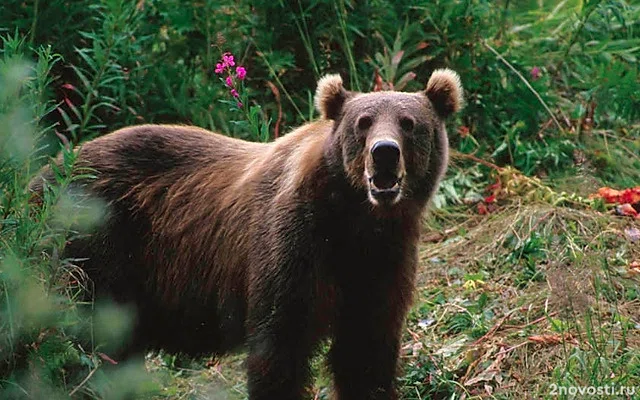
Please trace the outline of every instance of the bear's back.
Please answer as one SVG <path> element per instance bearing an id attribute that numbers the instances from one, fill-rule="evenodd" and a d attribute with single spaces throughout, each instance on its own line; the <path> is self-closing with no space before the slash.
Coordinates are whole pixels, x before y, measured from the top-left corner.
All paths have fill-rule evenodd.
<path id="1" fill-rule="evenodd" d="M 213 168 L 218 164 L 224 163 L 229 171 L 239 171 L 232 165 L 243 166 L 249 158 L 255 158 L 266 149 L 266 145 L 238 140 L 198 128 L 175 125 L 141 125 L 122 129 L 85 143 L 80 151 L 80 164 L 96 170 L 99 182 L 111 184 L 135 185 L 144 181 L 149 182 L 155 179 L 168 179 L 181 177 L 196 172 L 204 167 Z"/>

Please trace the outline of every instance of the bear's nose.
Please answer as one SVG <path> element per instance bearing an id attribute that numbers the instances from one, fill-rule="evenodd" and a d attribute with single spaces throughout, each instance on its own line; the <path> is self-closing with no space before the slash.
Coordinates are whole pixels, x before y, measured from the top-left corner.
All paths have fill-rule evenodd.
<path id="1" fill-rule="evenodd" d="M 398 164 L 400 157 L 400 149 L 397 143 L 389 140 L 381 140 L 372 145 L 371 152 L 376 168 L 385 169 L 394 169 Z"/>

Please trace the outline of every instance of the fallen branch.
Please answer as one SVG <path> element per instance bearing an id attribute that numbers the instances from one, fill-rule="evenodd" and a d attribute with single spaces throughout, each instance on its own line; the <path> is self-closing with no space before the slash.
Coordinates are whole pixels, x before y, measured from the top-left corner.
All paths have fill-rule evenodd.
<path id="1" fill-rule="evenodd" d="M 554 316 L 558 314 L 557 310 L 548 314 L 526 324 L 520 325 L 506 325 L 505 324 L 504 329 L 523 329 L 530 326 L 534 325 L 546 319 Z"/>
<path id="2" fill-rule="evenodd" d="M 282 114 L 282 109 L 280 93 L 278 89 L 271 81 L 267 81 L 267 84 L 275 97 L 278 108 L 278 116 L 274 128 L 274 139 L 277 139 L 279 137 L 280 127 L 282 120 L 283 112 Z"/>
<path id="3" fill-rule="evenodd" d="M 76 393 L 90 380 L 93 375 L 98 369 L 98 367 L 93 368 L 86 377 L 69 393 L 69 397 L 71 397 Z"/>
<path id="4" fill-rule="evenodd" d="M 501 167 L 495 164 L 477 157 L 472 154 L 463 153 L 456 150 L 451 149 L 450 154 L 452 158 L 467 159 L 486 166 L 495 170 L 500 171 L 504 170 L 504 167 Z"/>
<path id="5" fill-rule="evenodd" d="M 515 309 L 510 311 L 506 314 L 484 335 L 471 344 L 471 346 L 476 346 L 484 341 L 495 333 L 504 323 L 514 312 L 518 310 L 519 309 Z"/>

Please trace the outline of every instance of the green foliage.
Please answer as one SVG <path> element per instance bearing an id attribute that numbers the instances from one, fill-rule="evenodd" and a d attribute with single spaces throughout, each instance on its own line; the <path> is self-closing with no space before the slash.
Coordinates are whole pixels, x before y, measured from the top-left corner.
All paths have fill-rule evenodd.
<path id="1" fill-rule="evenodd" d="M 86 43 L 86 47 L 74 49 L 80 63 L 70 64 L 79 85 L 67 84 L 62 87 L 65 91 L 64 103 L 66 107 L 57 107 L 66 126 L 66 130 L 76 142 L 80 138 L 87 139 L 105 127 L 101 120 L 102 115 L 109 116 L 120 111 L 122 107 L 127 107 L 126 89 L 123 83 L 126 78 L 126 70 L 122 63 L 132 62 L 133 56 L 131 45 L 132 38 L 136 36 L 136 28 L 140 20 L 140 13 L 136 12 L 135 4 L 131 2 L 112 0 L 90 7 L 102 23 L 98 31 L 85 31 L 79 32 Z M 78 105 L 74 104 L 74 98 L 78 98 Z"/>
<path id="2" fill-rule="evenodd" d="M 468 168 L 459 167 L 451 171 L 447 177 L 441 182 L 439 190 L 433 198 L 434 207 L 441 208 L 447 205 L 457 205 L 465 203 L 472 203 L 480 200 L 484 197 L 483 194 L 486 183 L 486 177 L 481 171 L 477 164 Z"/>
<path id="3" fill-rule="evenodd" d="M 40 376 L 45 386 L 52 384 L 59 375 L 60 368 L 77 356 L 66 338 L 48 329 L 55 320 L 60 321 L 60 328 L 65 328 L 64 308 L 68 311 L 76 306 L 71 300 L 60 297 L 54 286 L 60 283 L 58 274 L 68 267 L 39 251 L 45 242 L 51 243 L 54 258 L 65 238 L 47 227 L 47 217 L 30 208 L 29 193 L 26 188 L 34 163 L 34 149 L 39 139 L 52 128 L 38 124 L 51 109 L 52 104 L 46 95 L 51 79 L 48 74 L 61 57 L 42 47 L 35 51 L 38 62 L 32 65 L 23 55 L 24 39 L 10 36 L 3 38 L 4 46 L 0 63 L 1 100 L 0 107 L 0 138 L 2 145 L 2 163 L 0 167 L 0 208 L 2 212 L 2 245 L 0 249 L 0 292 L 2 296 L 0 312 L 2 316 L 0 326 L 0 373 L 4 380 L 26 365 L 27 358 L 33 361 L 28 365 L 43 371 Z M 1 387 L 11 392 L 21 385 L 13 381 L 14 386 Z M 42 358 L 48 360 L 42 367 L 39 363 Z M 46 206 L 40 213 L 47 213 Z"/>
<path id="4" fill-rule="evenodd" d="M 51 85 L 56 80 L 52 72 L 63 59 L 48 47 L 42 46 L 30 52 L 25 45 L 25 39 L 18 36 L 5 36 L 0 61 L 0 141 L 1 147 L 0 183 L 0 398 L 66 398 L 74 394 L 98 397 L 109 394 L 110 398 L 122 398 L 149 389 L 148 378 L 139 374 L 121 379 L 116 393 L 111 389 L 113 377 L 108 376 L 130 366 L 123 366 L 108 373 L 101 372 L 101 355 L 109 335 L 118 343 L 125 340 L 130 321 L 123 309 L 96 305 L 95 323 L 88 314 L 95 305 L 86 301 L 88 281 L 73 262 L 59 257 L 68 239 L 101 220 L 103 205 L 82 195 L 73 185 L 77 179 L 90 177 L 90 172 L 74 167 L 77 153 L 68 146 L 61 146 L 60 164 L 51 163 L 57 187 L 46 188 L 40 201 L 36 200 L 28 188 L 31 177 L 44 162 L 50 135 L 55 128 L 45 120 L 57 105 L 51 99 Z M 28 60 L 31 55 L 35 62 Z"/>
<path id="5" fill-rule="evenodd" d="M 469 131 L 463 138 L 452 136 L 452 142 L 462 150 L 492 157 L 500 164 L 512 164 L 528 174 L 561 170 L 573 164 L 573 149 L 583 147 L 592 129 L 625 129 L 637 137 L 637 129 L 624 124 L 638 119 L 638 24 L 640 7 L 620 0 L 565 1 L 557 5 L 467 0 L 437 2 L 372 0 L 365 2 L 330 0 L 307 2 L 296 0 L 254 3 L 206 0 L 202 2 L 105 0 L 98 3 L 81 1 L 64 8 L 61 2 L 37 2 L 31 7 L 17 0 L 7 0 L 7 25 L 29 38 L 28 45 L 53 44 L 64 59 L 61 77 L 55 84 L 57 101 L 64 102 L 50 120 L 62 122 L 70 136 L 79 135 L 78 140 L 128 124 L 139 122 L 187 122 L 252 140 L 263 140 L 277 128 L 287 129 L 311 118 L 312 94 L 317 78 L 327 72 L 341 72 L 354 90 L 373 89 L 377 70 L 384 84 L 411 90 L 421 90 L 433 68 L 449 65 L 461 74 L 468 104 L 459 119 Z M 226 95 L 213 70 L 223 51 L 231 51 L 248 70 L 246 110 L 258 105 L 247 125 L 234 116 L 235 110 L 218 101 Z M 63 22 L 48 28 L 41 18 Z M 270 82 L 280 91 L 277 95 L 264 83 Z M 281 108 L 283 117 L 276 128 L 274 123 Z M 270 127 L 255 128 L 258 119 L 261 126 L 271 120 Z"/>
<path id="6" fill-rule="evenodd" d="M 398 380 L 402 388 L 401 395 L 401 399 L 412 400 L 419 400 L 427 398 L 442 399 L 451 399 L 458 398 L 456 395 L 456 384 L 454 374 L 440 367 L 442 360 L 437 358 L 425 356 L 411 362 L 406 368 L 405 374 Z"/>
<path id="7" fill-rule="evenodd" d="M 544 272 L 539 268 L 539 264 L 546 262 L 546 255 L 544 250 L 546 246 L 544 237 L 534 231 L 524 241 L 516 239 L 514 235 L 508 237 L 505 245 L 514 247 L 508 257 L 508 261 L 521 268 L 520 272 L 516 277 L 516 286 L 521 288 L 526 286 L 533 281 L 538 282 L 544 280 Z"/>

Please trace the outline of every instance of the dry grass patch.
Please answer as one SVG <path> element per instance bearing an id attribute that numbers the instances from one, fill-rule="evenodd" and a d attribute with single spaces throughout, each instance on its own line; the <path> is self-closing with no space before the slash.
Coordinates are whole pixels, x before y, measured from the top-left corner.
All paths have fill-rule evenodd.
<path id="1" fill-rule="evenodd" d="M 487 217 L 465 213 L 436 212 L 426 222 L 427 227 L 440 234 L 427 233 L 420 254 L 423 267 L 420 275 L 419 300 L 411 315 L 405 347 L 404 399 L 437 398 L 548 398 L 550 385 L 624 385 L 639 384 L 637 374 L 640 369 L 640 354 L 636 349 L 640 340 L 638 275 L 632 270 L 633 262 L 640 259 L 640 247 L 627 232 L 639 224 L 629 219 L 619 218 L 593 211 L 554 207 L 546 204 L 512 204 Z"/>

